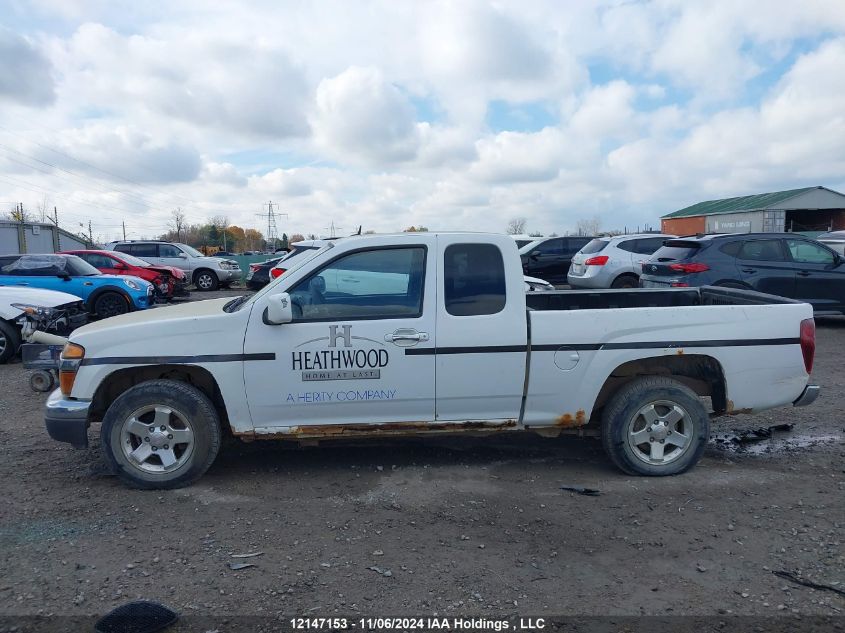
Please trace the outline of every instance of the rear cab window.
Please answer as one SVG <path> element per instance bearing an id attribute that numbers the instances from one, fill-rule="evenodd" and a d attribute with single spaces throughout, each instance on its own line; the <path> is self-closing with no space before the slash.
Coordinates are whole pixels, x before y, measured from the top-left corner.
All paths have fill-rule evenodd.
<path id="1" fill-rule="evenodd" d="M 496 314 L 504 309 L 506 302 L 505 268 L 501 252 L 498 247 L 492 244 L 453 244 L 446 247 L 444 254 L 444 300 L 447 313 L 453 316 L 472 316 Z"/>

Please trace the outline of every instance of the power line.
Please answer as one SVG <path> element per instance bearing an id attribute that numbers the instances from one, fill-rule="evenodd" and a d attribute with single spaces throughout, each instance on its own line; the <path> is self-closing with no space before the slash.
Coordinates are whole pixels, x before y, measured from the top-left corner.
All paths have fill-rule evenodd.
<path id="1" fill-rule="evenodd" d="M 23 139 L 47 150 L 63 156 L 97 171 L 140 187 L 155 191 L 152 187 L 101 168 L 81 159 L 75 157 L 68 153 L 27 138 L 0 124 L 0 129 L 4 130 L 8 133 Z M 55 133 L 60 134 L 57 130 L 48 128 L 40 124 L 36 124 L 17 114 L 17 118 L 30 124 L 42 129 L 46 129 Z M 179 198 L 191 204 L 196 204 L 196 202 L 178 194 L 172 193 L 168 194 L 162 193 L 158 195 L 164 195 L 170 197 Z"/>

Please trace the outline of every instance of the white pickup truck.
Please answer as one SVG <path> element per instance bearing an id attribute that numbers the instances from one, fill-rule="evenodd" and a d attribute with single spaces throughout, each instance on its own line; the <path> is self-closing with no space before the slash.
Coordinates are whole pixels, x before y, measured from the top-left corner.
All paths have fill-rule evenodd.
<path id="1" fill-rule="evenodd" d="M 60 385 L 46 403 L 46 426 L 52 438 L 85 448 L 89 424 L 102 421 L 100 436 L 105 459 L 126 484 L 146 488 L 171 488 L 189 484 L 211 467 L 226 431 L 244 440 L 285 439 L 307 442 L 354 437 L 528 431 L 551 437 L 571 433 L 599 435 L 612 461 L 627 474 L 672 475 L 695 465 L 708 441 L 710 413 L 721 415 L 812 403 L 820 388 L 808 384 L 816 344 L 811 306 L 759 293 L 716 288 L 648 289 L 526 293 L 516 244 L 507 236 L 466 233 L 409 233 L 353 237 L 325 244 L 253 296 L 206 301 L 113 317 L 74 331 L 62 355 Z M 343 279 L 345 292 L 331 291 Z"/>

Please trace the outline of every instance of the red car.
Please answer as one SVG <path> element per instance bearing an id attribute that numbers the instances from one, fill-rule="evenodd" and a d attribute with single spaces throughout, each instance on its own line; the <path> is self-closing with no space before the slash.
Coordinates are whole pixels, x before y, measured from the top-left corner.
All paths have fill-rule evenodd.
<path id="1" fill-rule="evenodd" d="M 161 301 L 169 301 L 175 296 L 186 296 L 188 282 L 185 272 L 177 268 L 163 265 L 153 265 L 143 260 L 128 254 L 114 251 L 100 250 L 77 250 L 73 251 L 64 251 L 63 254 L 75 255 L 81 258 L 105 274 L 126 275 L 136 276 L 152 283 L 156 290 L 156 300 Z"/>

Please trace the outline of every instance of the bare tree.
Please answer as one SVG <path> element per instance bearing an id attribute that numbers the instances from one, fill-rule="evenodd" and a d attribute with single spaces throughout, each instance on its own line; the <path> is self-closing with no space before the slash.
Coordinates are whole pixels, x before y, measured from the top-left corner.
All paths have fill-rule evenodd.
<path id="1" fill-rule="evenodd" d="M 218 215 L 211 218 L 211 224 L 222 234 L 223 240 L 223 250 L 228 252 L 227 238 L 227 234 L 226 232 L 229 226 L 229 220 L 227 216 L 223 215 Z"/>
<path id="2" fill-rule="evenodd" d="M 178 207 L 172 211 L 170 224 L 168 225 L 176 232 L 177 240 L 181 241 L 182 230 L 186 225 L 186 217 L 184 212 L 180 207 Z"/>
<path id="3" fill-rule="evenodd" d="M 514 218 L 508 221 L 506 232 L 507 234 L 512 235 L 524 234 L 527 221 L 526 217 L 517 217 L 519 218 Z"/>
<path id="4" fill-rule="evenodd" d="M 45 192 L 42 199 L 39 203 L 37 208 L 38 212 L 38 216 L 41 223 L 45 223 L 48 219 L 49 211 L 48 198 Z"/>
<path id="5" fill-rule="evenodd" d="M 576 222 L 576 231 L 579 236 L 589 236 L 598 234 L 601 228 L 601 220 L 597 215 L 590 219 L 581 219 Z"/>

